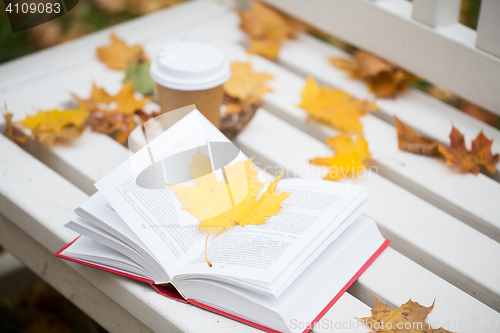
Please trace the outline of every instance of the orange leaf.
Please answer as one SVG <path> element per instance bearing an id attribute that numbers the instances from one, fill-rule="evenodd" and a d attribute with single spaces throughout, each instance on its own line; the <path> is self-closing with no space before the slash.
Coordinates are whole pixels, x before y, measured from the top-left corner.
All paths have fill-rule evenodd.
<path id="1" fill-rule="evenodd" d="M 125 70 L 129 64 L 136 64 L 142 60 L 147 60 L 147 57 L 140 45 L 128 46 L 124 41 L 119 38 L 114 34 L 110 34 L 111 44 L 97 48 L 97 56 L 100 61 L 106 64 L 109 68 L 117 70 Z"/>
<path id="2" fill-rule="evenodd" d="M 447 160 L 447 164 L 451 166 L 458 166 L 461 170 L 477 175 L 480 170 L 480 166 L 484 166 L 490 174 L 495 174 L 496 172 L 495 164 L 499 162 L 500 156 L 499 154 L 493 155 L 491 151 L 493 140 L 487 140 L 482 131 L 472 142 L 472 147 L 470 151 L 466 149 L 464 136 L 453 126 L 450 136 L 451 143 L 450 148 L 439 145 L 439 150 Z"/>
<path id="3" fill-rule="evenodd" d="M 399 149 L 407 151 L 418 154 L 429 155 L 434 155 L 438 154 L 438 142 L 423 137 L 415 133 L 413 129 L 401 121 L 396 117 L 394 117 L 396 125 L 398 138 L 398 143 Z"/>
<path id="4" fill-rule="evenodd" d="M 83 99 L 73 94 L 73 97 L 81 103 L 87 104 L 92 111 L 100 111 L 114 113 L 122 115 L 133 115 L 135 111 L 140 110 L 148 103 L 150 102 L 150 99 L 146 97 L 142 97 L 138 99 L 135 96 L 135 91 L 133 83 L 130 81 L 125 82 L 121 90 L 114 96 L 109 95 L 104 89 L 100 88 L 93 84 L 90 99 Z"/>

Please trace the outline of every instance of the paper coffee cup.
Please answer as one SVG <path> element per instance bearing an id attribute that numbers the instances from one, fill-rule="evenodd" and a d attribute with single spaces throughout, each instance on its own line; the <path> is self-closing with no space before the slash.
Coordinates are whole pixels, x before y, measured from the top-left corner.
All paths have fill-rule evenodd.
<path id="1" fill-rule="evenodd" d="M 212 45 L 204 43 L 183 41 L 165 45 L 158 50 L 157 55 L 150 68 L 150 75 L 156 83 L 156 92 L 158 100 L 163 112 L 171 111 L 188 105 L 195 104 L 197 109 L 218 128 L 220 121 L 220 109 L 223 99 L 223 85 L 231 75 L 230 65 L 222 50 Z"/>

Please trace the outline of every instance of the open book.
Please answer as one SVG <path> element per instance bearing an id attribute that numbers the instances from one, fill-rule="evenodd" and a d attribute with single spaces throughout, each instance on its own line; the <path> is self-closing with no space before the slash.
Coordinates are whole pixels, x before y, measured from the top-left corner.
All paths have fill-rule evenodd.
<path id="1" fill-rule="evenodd" d="M 207 255 L 213 266 L 208 266 L 205 260 L 205 243 L 208 232 L 197 229 L 200 221 L 183 209 L 174 191 L 166 183 L 196 185 L 196 179 L 190 179 L 184 164 L 189 166 L 196 152 L 205 151 L 212 161 L 213 171 L 221 181 L 225 181 L 220 159 L 232 162 L 249 159 L 195 109 L 153 140 L 147 140 L 147 129 L 137 134 L 128 145 L 133 146 L 144 135 L 143 147 L 112 172 L 95 184 L 99 191 L 75 211 L 77 215 L 65 226 L 83 235 L 55 254 L 60 257 L 149 283 L 158 291 L 168 297 L 190 303 L 270 332 L 299 332 L 304 331 L 292 322 L 317 322 L 342 294 L 388 245 L 371 219 L 361 216 L 368 203 L 367 195 L 362 187 L 321 180 L 295 179 L 281 179 L 276 190 L 292 194 L 281 204 L 281 211 L 261 225 L 237 226 L 209 238 Z M 258 176 L 264 181 L 270 177 L 262 169 Z"/>

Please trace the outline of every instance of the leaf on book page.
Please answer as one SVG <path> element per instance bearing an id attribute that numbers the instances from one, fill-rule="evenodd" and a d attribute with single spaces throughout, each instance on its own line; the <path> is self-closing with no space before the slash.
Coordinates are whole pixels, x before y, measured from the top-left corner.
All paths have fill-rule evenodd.
<path id="1" fill-rule="evenodd" d="M 359 318 L 364 322 L 366 326 L 374 332 L 381 333 L 407 332 L 411 333 L 452 333 L 442 327 L 435 329 L 428 324 L 423 321 L 433 309 L 434 303 L 429 307 L 422 306 L 418 302 L 414 302 L 410 299 L 406 303 L 395 309 L 391 309 L 386 305 L 382 303 L 375 297 L 376 303 L 375 307 L 371 309 L 372 316 L 370 317 Z"/>
<path id="2" fill-rule="evenodd" d="M 364 80 L 368 85 L 371 91 L 379 98 L 394 97 L 399 93 L 406 91 L 408 85 L 415 81 L 416 77 L 389 63 L 375 56 L 363 51 L 360 51 L 355 54 L 353 60 L 349 60 L 333 57 L 329 59 L 332 65 L 348 72 L 351 78 Z"/>
<path id="3" fill-rule="evenodd" d="M 137 64 L 141 61 L 147 61 L 148 59 L 141 46 L 139 45 L 128 46 L 124 41 L 119 38 L 114 34 L 110 34 L 111 44 L 97 48 L 96 52 L 98 59 L 112 69 L 119 70 L 125 70 L 129 64 Z"/>
<path id="4" fill-rule="evenodd" d="M 257 201 L 258 196 L 265 184 L 260 182 L 257 177 L 258 172 L 251 159 L 244 161 L 239 161 L 234 164 L 225 166 L 225 179 L 218 182 L 215 175 L 211 170 L 209 158 L 199 151 L 194 156 L 190 171 L 193 177 L 205 175 L 197 178 L 198 186 L 170 185 L 183 205 L 184 209 L 197 218 L 200 222 L 199 229 L 208 231 L 231 228 L 238 225 L 243 226 L 250 224 L 258 225 L 262 224 L 281 210 L 281 204 L 291 193 L 277 193 L 276 188 L 278 183 L 281 178 L 281 174 L 272 182 Z M 207 257 L 207 263 L 211 265 Z"/>
<path id="5" fill-rule="evenodd" d="M 479 173 L 481 166 L 485 167 L 488 172 L 492 174 L 496 173 L 495 164 L 499 162 L 500 156 L 499 154 L 492 154 L 491 149 L 493 140 L 488 140 L 482 132 L 472 141 L 472 147 L 470 151 L 466 148 L 465 143 L 464 135 L 453 126 L 450 136 L 451 144 L 449 148 L 439 144 L 439 151 L 447 160 L 447 165 L 459 167 L 463 171 L 472 173 L 476 175 Z"/>
<path id="6" fill-rule="evenodd" d="M 51 145 L 58 141 L 67 141 L 72 140 L 80 136 L 83 132 L 85 128 L 85 122 L 89 114 L 86 104 L 81 104 L 76 110 L 70 109 L 61 110 L 55 109 L 47 111 L 39 111 L 35 116 L 28 116 L 20 123 L 25 127 L 31 130 L 36 140 L 45 145 Z"/>
<path id="7" fill-rule="evenodd" d="M 395 116 L 395 120 L 397 132 L 399 149 L 410 152 L 418 154 L 427 155 L 435 155 L 439 154 L 438 147 L 438 142 L 421 136 L 416 133 L 411 127 L 404 123 Z"/>
<path id="8" fill-rule="evenodd" d="M 262 55 L 273 60 L 279 54 L 280 43 L 296 36 L 301 29 L 300 25 L 293 20 L 287 17 L 275 10 L 257 1 L 253 1 L 250 9 L 239 12 L 241 21 L 240 27 L 246 32 L 250 39 L 251 45 L 249 52 Z"/>
<path id="9" fill-rule="evenodd" d="M 311 118 L 318 121 L 329 125 L 334 128 L 350 134 L 362 134 L 363 130 L 360 118 L 369 112 L 378 110 L 376 105 L 368 100 L 360 100 L 339 89 L 334 89 L 327 86 L 319 87 L 313 77 L 309 76 L 302 92 L 302 100 L 299 106 L 308 111 Z"/>

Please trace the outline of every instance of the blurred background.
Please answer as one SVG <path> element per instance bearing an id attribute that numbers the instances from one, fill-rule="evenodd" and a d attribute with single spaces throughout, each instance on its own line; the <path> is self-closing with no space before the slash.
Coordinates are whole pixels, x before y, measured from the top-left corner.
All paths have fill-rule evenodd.
<path id="1" fill-rule="evenodd" d="M 29 54 L 85 35 L 164 8 L 177 5 L 184 1 L 197 1 L 195 0 L 80 0 L 78 4 L 68 13 L 54 20 L 33 28 L 16 33 L 12 33 L 5 9 L 5 3 L 0 1 L 0 64 L 4 63 Z M 0 333 L 11 332 L 104 332 L 106 331 L 49 286 L 40 280 L 34 278 L 35 283 L 28 288 L 0 299 Z M 413 84 L 418 88 L 456 107 L 466 113 L 500 129 L 500 119 L 495 115 L 469 102 L 459 98 L 445 89 L 428 83 L 424 81 L 419 81 Z M 462 0 L 460 22 L 472 29 L 476 29 L 481 0 Z M 320 37 L 351 53 L 357 49 L 330 36 L 321 35 Z M 0 246 L 0 256 L 6 253 Z"/>

